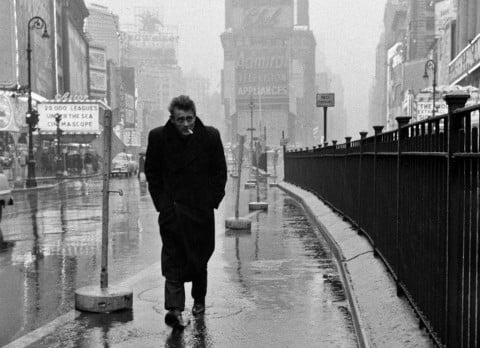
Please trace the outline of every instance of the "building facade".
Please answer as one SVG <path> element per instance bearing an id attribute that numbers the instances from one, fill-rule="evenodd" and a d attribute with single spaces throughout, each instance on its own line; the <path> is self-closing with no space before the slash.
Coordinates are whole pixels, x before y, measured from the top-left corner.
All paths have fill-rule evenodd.
<path id="1" fill-rule="evenodd" d="M 181 69 L 178 65 L 178 34 L 176 28 L 168 27 L 162 22 L 160 10 L 156 8 L 137 8 L 136 12 L 138 21 L 133 25 L 125 25 L 121 33 L 121 65 L 125 67 L 131 67 L 135 69 L 135 82 L 137 91 L 136 106 L 136 121 L 140 143 L 142 147 L 146 147 L 147 135 L 148 131 L 154 127 L 162 125 L 169 119 L 168 107 L 172 98 L 180 94 L 184 89 Z"/>
<path id="2" fill-rule="evenodd" d="M 377 46 L 376 57 L 376 70 L 375 79 L 370 92 L 369 127 L 380 125 L 385 126 L 387 130 L 397 128 L 396 117 L 401 116 L 410 116 L 416 121 L 417 112 L 415 98 L 427 85 L 431 85 L 434 72 L 430 72 L 430 81 L 424 79 L 425 65 L 428 59 L 436 58 L 438 48 L 439 37 L 436 19 L 437 1 L 407 0 L 388 0 L 384 14 L 384 31 Z M 431 89 L 430 94 L 433 100 L 433 94 Z"/>
<path id="3" fill-rule="evenodd" d="M 449 71 L 448 78 L 450 85 L 473 86 L 480 87 L 480 4 L 475 0 L 463 0 L 458 3 L 458 10 L 455 25 L 451 31 L 451 44 L 453 53 L 452 60 L 449 65 Z"/>
<path id="4" fill-rule="evenodd" d="M 67 93 L 85 98 L 89 95 L 88 41 L 83 31 L 84 20 L 88 15 L 88 11 L 83 0 L 4 0 L 0 5 L 2 32 L 0 39 L 2 70 L 0 74 L 0 152 L 7 158 L 13 158 L 12 167 L 19 165 L 17 160 L 25 155 L 27 147 L 27 133 L 28 129 L 26 125 L 28 78 L 28 66 L 27 53 L 28 36 L 30 32 L 31 54 L 31 84 L 33 107 L 38 109 L 38 103 Z M 40 153 L 44 145 L 43 140 L 48 139 L 48 131 L 40 127 L 34 137 L 36 153 Z M 47 28 L 29 29 L 29 21 L 36 16 L 42 17 Z"/>
<path id="5" fill-rule="evenodd" d="M 229 141 L 236 142 L 238 134 L 246 134 L 251 125 L 259 131 L 266 128 L 268 132 L 267 145 L 279 147 L 282 131 L 291 143 L 308 144 L 313 143 L 313 118 L 315 103 L 315 49 L 316 43 L 308 24 L 308 1 L 299 1 L 300 9 L 295 19 L 294 0 L 255 1 L 251 0 L 226 0 L 226 30 L 221 36 L 224 53 L 224 68 L 222 74 L 222 96 L 224 102 Z M 297 25 L 299 17 L 302 25 Z M 251 111 L 253 107 L 253 116 L 251 121 Z"/>

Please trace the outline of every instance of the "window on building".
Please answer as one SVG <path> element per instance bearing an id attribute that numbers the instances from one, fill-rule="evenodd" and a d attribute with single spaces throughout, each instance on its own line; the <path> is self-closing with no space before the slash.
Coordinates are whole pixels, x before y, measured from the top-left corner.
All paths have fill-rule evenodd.
<path id="1" fill-rule="evenodd" d="M 427 18 L 426 24 L 426 28 L 428 31 L 432 31 L 435 30 L 435 23 L 434 18 L 429 18 L 428 20 Z"/>

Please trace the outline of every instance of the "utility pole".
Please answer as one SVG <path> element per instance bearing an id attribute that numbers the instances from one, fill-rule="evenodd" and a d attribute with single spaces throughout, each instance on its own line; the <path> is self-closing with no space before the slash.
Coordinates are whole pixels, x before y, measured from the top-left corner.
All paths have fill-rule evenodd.
<path id="1" fill-rule="evenodd" d="M 28 174 L 26 183 L 26 187 L 36 187 L 37 185 L 35 170 L 35 161 L 33 151 L 33 132 L 36 128 L 39 116 L 38 111 L 33 109 L 32 102 L 32 80 L 31 61 L 32 57 L 31 38 L 31 30 L 43 30 L 42 38 L 50 38 L 47 29 L 47 25 L 44 19 L 38 16 L 35 16 L 29 20 L 27 27 L 27 62 L 28 84 L 28 108 L 26 121 L 28 125 Z"/>
<path id="2" fill-rule="evenodd" d="M 253 157 L 254 153 L 253 151 L 254 133 L 255 129 L 253 126 L 253 111 L 254 107 L 253 96 L 251 96 L 251 99 L 249 104 L 250 110 L 250 128 L 247 129 L 248 132 L 249 130 L 251 135 L 250 140 L 250 153 L 251 159 L 250 159 L 253 166 Z"/>
<path id="3" fill-rule="evenodd" d="M 323 107 L 324 113 L 324 142 L 327 142 L 327 113 L 328 107 Z"/>
<path id="4" fill-rule="evenodd" d="M 61 159 L 61 137 L 63 133 L 63 131 L 60 127 L 62 116 L 61 114 L 57 114 L 55 115 L 56 129 L 57 142 L 56 155 L 56 159 L 57 175 L 58 177 L 62 176 Z"/>

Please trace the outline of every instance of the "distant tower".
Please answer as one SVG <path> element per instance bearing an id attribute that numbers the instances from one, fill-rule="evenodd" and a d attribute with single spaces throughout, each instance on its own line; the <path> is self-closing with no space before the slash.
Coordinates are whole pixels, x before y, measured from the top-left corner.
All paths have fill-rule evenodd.
<path id="1" fill-rule="evenodd" d="M 226 0 L 225 3 L 225 28 L 227 29 L 232 28 L 233 24 L 232 22 L 233 10 L 233 0 Z"/>
<path id="2" fill-rule="evenodd" d="M 309 0 L 297 0 L 297 25 L 310 27 L 309 26 Z"/>

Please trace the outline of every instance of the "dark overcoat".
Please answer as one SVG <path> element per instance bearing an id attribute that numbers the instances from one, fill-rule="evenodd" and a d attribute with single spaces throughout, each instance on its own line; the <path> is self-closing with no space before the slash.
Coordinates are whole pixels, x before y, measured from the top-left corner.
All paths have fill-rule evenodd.
<path id="1" fill-rule="evenodd" d="M 164 126 L 152 130 L 149 134 L 145 165 L 145 172 L 151 197 L 159 214 L 160 233 L 162 240 L 162 273 L 168 280 L 191 281 L 198 274 L 206 269 L 208 260 L 213 253 L 215 244 L 215 226 L 213 209 L 217 209 L 224 196 L 227 172 L 224 150 L 218 130 L 212 127 L 205 126 L 197 116 L 193 135 L 186 140 L 179 132 L 170 120 Z"/>

